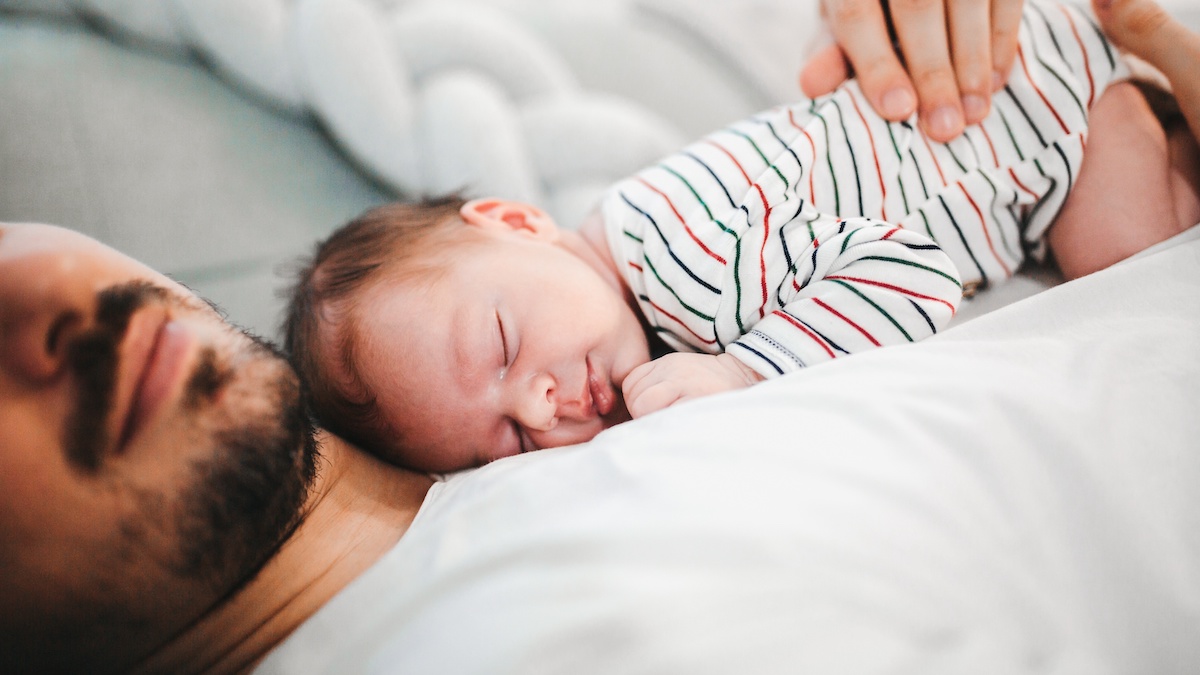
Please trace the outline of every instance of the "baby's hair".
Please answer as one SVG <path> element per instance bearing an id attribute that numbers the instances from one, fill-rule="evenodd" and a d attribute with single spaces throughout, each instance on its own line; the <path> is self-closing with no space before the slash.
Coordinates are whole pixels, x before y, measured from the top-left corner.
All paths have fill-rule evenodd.
<path id="1" fill-rule="evenodd" d="M 354 356 L 356 346 L 355 315 L 361 295 L 369 286 L 384 279 L 401 280 L 436 274 L 447 256 L 438 254 L 437 243 L 451 239 L 442 235 L 463 224 L 458 215 L 466 200 L 457 194 L 404 203 L 391 203 L 368 210 L 316 244 L 313 256 L 299 261 L 282 328 L 286 350 L 304 385 L 309 389 L 313 415 L 324 428 L 366 449 L 378 452 L 393 448 L 398 441 L 395 432 L 379 414 L 374 394 L 363 385 Z"/>

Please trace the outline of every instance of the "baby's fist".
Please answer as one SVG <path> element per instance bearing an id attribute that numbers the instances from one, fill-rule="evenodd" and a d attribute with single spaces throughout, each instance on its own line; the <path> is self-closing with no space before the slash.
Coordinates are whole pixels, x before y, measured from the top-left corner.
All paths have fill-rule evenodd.
<path id="1" fill-rule="evenodd" d="M 631 416 L 637 418 L 685 400 L 749 386 L 763 379 L 759 374 L 734 357 L 724 353 L 716 355 L 685 353 L 672 353 L 637 367 L 627 376 L 622 385 L 625 402 Z"/>

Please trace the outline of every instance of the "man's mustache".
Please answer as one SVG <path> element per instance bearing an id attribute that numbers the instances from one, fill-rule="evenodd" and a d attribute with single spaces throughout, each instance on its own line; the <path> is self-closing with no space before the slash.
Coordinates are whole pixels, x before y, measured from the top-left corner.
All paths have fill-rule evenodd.
<path id="1" fill-rule="evenodd" d="M 166 290 L 145 281 L 137 281 L 106 288 L 97 295 L 96 310 L 92 327 L 73 338 L 65 348 L 66 369 L 76 383 L 75 406 L 67 422 L 65 446 L 68 460 L 76 467 L 88 473 L 95 473 L 99 468 L 103 452 L 111 443 L 108 421 L 113 406 L 120 358 L 119 352 L 132 316 L 139 310 L 153 302 L 165 302 L 169 297 Z"/>

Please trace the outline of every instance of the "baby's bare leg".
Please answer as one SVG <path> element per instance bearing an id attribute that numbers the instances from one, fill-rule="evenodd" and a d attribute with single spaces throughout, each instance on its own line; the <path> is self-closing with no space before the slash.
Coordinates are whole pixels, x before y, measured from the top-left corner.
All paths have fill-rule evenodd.
<path id="1" fill-rule="evenodd" d="M 1074 187 L 1047 236 L 1051 250 L 1065 278 L 1073 279 L 1107 267 L 1182 231 L 1172 186 L 1171 148 L 1163 128 L 1136 86 L 1124 82 L 1110 86 L 1090 110 L 1088 140 L 1083 162 Z"/>

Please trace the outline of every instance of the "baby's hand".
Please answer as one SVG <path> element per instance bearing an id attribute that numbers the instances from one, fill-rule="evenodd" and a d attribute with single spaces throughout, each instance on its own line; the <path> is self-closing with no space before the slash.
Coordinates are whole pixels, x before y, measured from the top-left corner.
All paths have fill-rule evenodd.
<path id="1" fill-rule="evenodd" d="M 625 403 L 632 417 L 636 418 L 688 399 L 697 398 L 729 390 L 743 388 L 760 381 L 764 378 L 736 358 L 724 353 L 716 355 L 685 353 L 672 353 L 637 367 L 627 376 L 622 385 Z"/>

